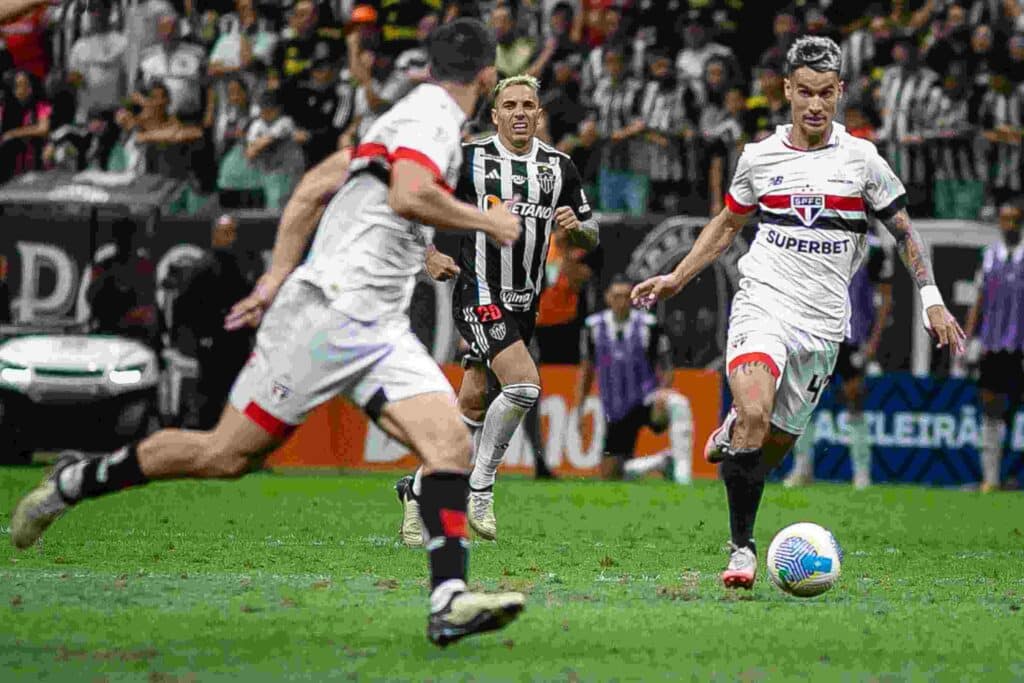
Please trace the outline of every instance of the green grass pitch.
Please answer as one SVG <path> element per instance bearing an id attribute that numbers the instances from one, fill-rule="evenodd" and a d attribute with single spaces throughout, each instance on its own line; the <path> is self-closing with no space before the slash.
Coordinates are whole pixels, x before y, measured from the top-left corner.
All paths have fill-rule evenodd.
<path id="1" fill-rule="evenodd" d="M 0 557 L 0 679 L 88 681 L 327 680 L 643 680 L 842 680 L 1024 680 L 1024 496 L 884 486 L 861 492 L 833 484 L 792 491 L 770 484 L 757 528 L 762 555 L 774 531 L 791 522 L 811 519 L 832 529 L 847 553 L 842 579 L 833 592 L 809 601 L 784 596 L 762 575 L 753 592 L 727 593 L 718 584 L 726 535 L 724 492 L 717 481 L 681 488 L 655 479 L 634 483 L 500 481 L 496 492 L 499 543 L 472 543 L 471 584 L 526 591 L 528 609 L 510 629 L 437 650 L 426 641 L 425 555 L 398 544 L 399 507 L 392 489 L 393 475 L 310 477 L 258 474 L 238 482 L 164 483 L 87 503 L 57 522 L 39 547 L 18 553 L 5 542 Z M 39 467 L 0 471 L 0 509 L 7 510 L 42 474 Z"/>

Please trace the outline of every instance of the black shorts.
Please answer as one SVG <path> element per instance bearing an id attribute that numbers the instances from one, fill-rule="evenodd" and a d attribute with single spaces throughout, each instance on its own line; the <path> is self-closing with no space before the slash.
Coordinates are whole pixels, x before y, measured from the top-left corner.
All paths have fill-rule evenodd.
<path id="1" fill-rule="evenodd" d="M 865 375 L 865 365 L 863 355 L 859 353 L 860 348 L 846 342 L 842 342 L 839 346 L 835 368 L 833 372 L 833 379 L 841 383 L 861 378 Z"/>
<path id="2" fill-rule="evenodd" d="M 667 426 L 666 424 L 655 424 L 651 419 L 651 406 L 642 404 L 632 409 L 627 415 L 616 421 L 610 421 L 606 422 L 604 453 L 605 456 L 630 458 L 634 455 L 637 437 L 641 428 L 647 426 L 657 433 L 663 432 Z"/>
<path id="3" fill-rule="evenodd" d="M 533 337 L 537 314 L 535 306 L 531 306 L 530 310 L 522 312 L 511 312 L 499 299 L 493 303 L 481 305 L 478 301 L 476 282 L 460 279 L 455 285 L 452 303 L 452 312 L 457 330 L 470 346 L 471 354 L 468 358 L 488 363 L 502 351 L 518 341 L 528 345 Z"/>
<path id="4" fill-rule="evenodd" d="M 1024 389 L 1024 352 L 999 351 L 983 354 L 980 361 L 978 387 L 995 393 L 1009 396 L 1012 402 L 1019 400 Z"/>

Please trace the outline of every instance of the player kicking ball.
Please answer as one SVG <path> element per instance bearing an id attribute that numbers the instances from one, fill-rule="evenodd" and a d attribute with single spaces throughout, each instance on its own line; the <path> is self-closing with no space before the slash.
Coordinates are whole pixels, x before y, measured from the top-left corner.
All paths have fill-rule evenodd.
<path id="1" fill-rule="evenodd" d="M 495 80 L 493 37 L 479 21 L 459 20 L 438 28 L 427 43 L 434 82 L 421 85 L 373 124 L 349 162 L 343 152 L 334 155 L 306 175 L 284 211 L 276 240 L 271 267 L 251 296 L 235 305 L 226 322 L 228 328 L 259 324 L 256 350 L 236 381 L 228 405 L 213 432 L 162 430 L 113 454 L 95 458 L 64 457 L 42 483 L 19 502 L 11 518 L 11 539 L 19 549 L 32 545 L 58 516 L 82 501 L 161 479 L 240 477 L 260 465 L 263 456 L 278 446 L 312 409 L 341 394 L 359 406 L 388 434 L 404 443 L 423 460 L 421 511 L 428 539 L 431 586 L 428 638 L 440 647 L 468 635 L 501 628 L 515 618 L 525 603 L 521 593 L 470 593 L 466 585 L 468 553 L 466 514 L 471 440 L 457 413 L 450 384 L 411 330 L 406 310 L 434 228 L 476 230 L 501 244 L 513 244 L 520 234 L 519 220 L 500 204 L 482 215 L 476 206 L 457 201 L 449 193 L 459 178 L 461 127 L 480 96 L 487 93 Z M 317 231 L 307 259 L 298 266 L 314 227 Z"/>
<path id="2" fill-rule="evenodd" d="M 918 286 L 927 323 L 940 348 L 948 346 L 962 354 L 964 333 L 944 304 L 935 283 L 926 246 L 907 215 L 904 187 L 871 143 L 854 137 L 832 119 L 844 87 L 839 77 L 841 53 L 834 40 L 818 37 L 801 37 L 787 54 L 785 93 L 792 109 L 792 124 L 778 127 L 773 136 L 744 148 L 726 199 L 726 207 L 705 227 L 691 251 L 669 275 L 652 278 L 633 288 L 634 303 L 646 307 L 676 294 L 728 247 L 753 211 L 760 208 L 759 231 L 748 253 L 740 260 L 741 284 L 733 302 L 728 335 L 727 372 L 734 405 L 722 425 L 711 435 L 705 448 L 705 459 L 717 464 L 726 489 L 731 529 L 730 561 L 721 578 L 726 588 L 752 588 L 757 568 L 754 527 L 767 473 L 781 461 L 805 427 L 834 367 L 850 316 L 848 286 L 866 252 L 869 212 L 879 219 L 895 238 L 900 256 Z"/>
<path id="3" fill-rule="evenodd" d="M 498 468 L 515 431 L 540 395 L 539 371 L 527 347 L 533 335 L 550 236 L 555 229 L 566 230 L 574 243 L 592 249 L 598 242 L 598 231 L 577 170 L 569 157 L 535 138 L 541 112 L 537 79 L 526 75 L 504 79 L 495 87 L 492 119 L 498 134 L 463 144 L 462 173 L 455 196 L 482 209 L 503 203 L 521 219 L 523 231 L 514 245 L 496 245 L 480 233 L 462 236 L 458 262 L 435 249 L 428 250 L 425 267 L 435 280 L 455 279 L 452 308 L 457 329 L 470 346 L 457 404 L 462 418 L 474 436 L 475 462 L 469 483 L 469 525 L 479 537 L 493 541 L 497 536 L 493 488 Z M 422 468 L 415 475 L 402 478 L 395 486 L 403 506 L 402 540 L 410 548 L 423 544 L 420 514 Z M 501 388 L 496 398 L 488 403 L 488 373 L 495 375 Z"/>

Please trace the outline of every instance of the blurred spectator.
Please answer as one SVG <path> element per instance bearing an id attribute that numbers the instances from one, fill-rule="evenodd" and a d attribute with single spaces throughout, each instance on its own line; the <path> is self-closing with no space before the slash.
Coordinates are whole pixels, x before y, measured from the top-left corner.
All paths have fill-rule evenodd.
<path id="1" fill-rule="evenodd" d="M 702 170 L 707 169 L 709 206 L 709 213 L 714 216 L 721 212 L 728 183 L 736 167 L 739 155 L 746 140 L 746 96 L 740 88 L 731 88 L 726 92 L 721 104 L 712 99 L 702 113 L 700 123 L 700 133 L 706 160 Z"/>
<path id="2" fill-rule="evenodd" d="M 936 218 L 977 219 L 984 201 L 984 187 L 981 172 L 975 165 L 974 143 L 976 130 L 971 110 L 970 91 L 971 80 L 966 62 L 952 62 L 948 67 L 940 86 L 936 86 L 930 94 L 925 110 L 925 137 L 934 173 L 934 214 Z"/>
<path id="3" fill-rule="evenodd" d="M 938 75 L 921 63 L 917 46 L 911 34 L 902 33 L 894 39 L 892 50 L 893 63 L 883 73 L 879 92 L 880 128 L 878 132 L 878 143 L 880 150 L 890 162 L 893 169 L 907 188 L 908 203 L 912 212 L 922 211 L 929 212 L 929 201 L 927 155 L 922 146 L 924 141 L 920 131 L 927 123 L 926 105 L 929 93 L 938 81 Z"/>
<path id="4" fill-rule="evenodd" d="M 308 133 L 297 128 L 293 120 L 282 113 L 282 104 L 277 93 L 269 91 L 261 95 L 259 118 L 252 122 L 248 129 L 245 155 L 252 167 L 260 171 L 266 207 L 275 210 L 281 209 L 301 175 L 305 166 L 301 146 L 309 140 Z"/>
<path id="5" fill-rule="evenodd" d="M 889 18 L 876 14 L 870 18 L 869 24 L 852 32 L 842 44 L 843 64 L 843 77 L 847 84 L 852 85 L 860 92 L 865 86 L 860 82 L 871 77 L 872 69 L 887 65 L 891 59 L 890 55 L 893 32 L 892 24 Z M 881 13 L 880 7 L 873 11 Z"/>
<path id="6" fill-rule="evenodd" d="M 849 135 L 870 141 L 874 141 L 876 137 L 876 131 L 865 111 L 859 103 L 852 103 L 846 107 L 845 118 L 845 126 Z"/>
<path id="7" fill-rule="evenodd" d="M 9 56 L 10 62 L 4 66 L 29 73 L 41 80 L 46 78 L 50 68 L 50 58 L 46 43 L 47 32 L 49 25 L 49 8 L 43 4 L 7 22 L 0 25 L 0 40 Z"/>
<path id="8" fill-rule="evenodd" d="M 0 178 L 6 179 L 14 175 L 41 168 L 42 150 L 50 130 L 51 105 L 37 95 L 38 83 L 27 71 L 19 70 L 13 74 L 12 96 L 6 97 L 0 110 Z"/>
<path id="9" fill-rule="evenodd" d="M 120 132 L 115 120 L 114 112 L 104 109 L 91 111 L 84 125 L 70 123 L 62 126 L 51 133 L 46 147 L 43 152 L 43 158 L 47 167 L 75 171 L 90 169 L 109 171 L 110 160 Z"/>
<path id="10" fill-rule="evenodd" d="M 554 63 L 553 80 L 546 83 L 541 92 L 541 106 L 547 115 L 548 121 L 547 127 L 552 141 L 556 144 L 569 134 L 575 131 L 586 116 L 586 109 L 581 102 L 580 87 L 571 61 L 567 59 Z"/>
<path id="11" fill-rule="evenodd" d="M 1021 239 L 1022 208 L 1018 203 L 1000 205 L 998 219 L 1001 236 L 1000 241 L 986 248 L 975 281 L 977 294 L 965 324 L 965 331 L 970 342 L 970 354 L 979 365 L 978 387 L 983 415 L 981 440 L 982 492 L 990 492 L 999 488 L 1003 453 L 1003 430 L 1008 428 L 1024 396 L 1024 272 L 1024 246 Z"/>
<path id="12" fill-rule="evenodd" d="M 969 56 L 971 31 L 966 22 L 966 12 L 961 4 L 953 3 L 946 8 L 944 16 L 933 21 L 930 34 L 927 36 L 923 47 L 927 63 L 934 69 L 942 73 L 951 62 L 966 60 Z"/>
<path id="13" fill-rule="evenodd" d="M 220 78 L 241 73 L 247 80 L 247 86 L 252 87 L 255 83 L 255 74 L 247 72 L 251 70 L 262 71 L 271 65 L 277 37 L 273 31 L 271 23 L 255 13 L 254 0 L 235 0 L 235 11 L 219 18 L 219 36 L 210 53 L 208 75 L 213 78 Z"/>
<path id="14" fill-rule="evenodd" d="M 761 56 L 759 63 L 763 64 L 768 63 L 783 64 L 789 49 L 801 30 L 799 19 L 791 6 L 782 9 L 775 15 L 772 26 L 774 42 Z"/>
<path id="15" fill-rule="evenodd" d="M 726 46 L 707 41 L 707 27 L 694 23 L 685 28 L 683 49 L 679 53 L 676 60 L 676 70 L 682 84 L 695 92 L 699 101 L 704 101 L 706 94 L 704 90 L 704 83 L 708 64 L 715 57 L 722 66 L 721 76 L 723 80 L 730 79 L 739 69 L 733 67 L 735 60 L 732 51 Z"/>
<path id="16" fill-rule="evenodd" d="M 199 366 L 199 380 L 196 388 L 200 401 L 197 429 L 209 429 L 215 425 L 225 405 L 233 383 L 251 352 L 254 332 L 247 328 L 230 332 L 224 330 L 224 320 L 232 305 L 251 291 L 259 274 L 255 261 L 241 253 L 237 246 L 237 221 L 229 215 L 223 215 L 214 224 L 211 234 L 211 248 L 189 272 L 174 305 L 173 320 L 182 333 L 182 352 L 193 352 Z"/>
<path id="17" fill-rule="evenodd" d="M 108 2 L 101 0 L 94 0 L 89 9 L 89 28 L 73 45 L 70 52 L 68 66 L 68 81 L 76 90 L 77 104 L 75 118 L 76 123 L 84 123 L 90 111 L 115 110 L 127 92 L 127 74 L 125 70 L 125 58 L 128 45 L 127 37 L 110 23 L 111 8 Z"/>
<path id="18" fill-rule="evenodd" d="M 128 41 L 126 60 L 126 70 L 128 77 L 127 91 L 131 92 L 146 88 L 146 84 L 136 82 L 140 75 L 142 55 L 150 48 L 161 44 L 161 18 L 168 15 L 176 16 L 176 11 L 168 0 L 136 0 L 125 3 L 123 24 Z"/>
<path id="19" fill-rule="evenodd" d="M 440 3 L 436 0 L 403 0 L 399 2 L 391 2 L 381 3 L 381 8 L 377 23 L 381 29 L 381 53 L 393 59 L 405 50 L 416 47 L 421 41 L 419 30 L 421 19 L 430 14 L 438 11 Z"/>
<path id="20" fill-rule="evenodd" d="M 302 84 L 292 102 L 291 113 L 298 126 L 309 132 L 310 138 L 306 145 L 307 166 L 314 166 L 336 150 L 341 133 L 351 120 L 354 107 L 355 91 L 349 79 L 339 80 L 332 64 L 325 58 L 314 63 L 310 79 Z"/>
<path id="21" fill-rule="evenodd" d="M 644 126 L 641 137 L 637 139 L 637 149 L 651 184 L 652 196 L 651 209 L 666 213 L 676 213 L 679 208 L 681 194 L 685 193 L 684 163 L 682 142 L 685 135 L 692 135 L 691 118 L 685 103 L 685 90 L 678 82 L 671 58 L 663 51 L 652 53 L 648 79 L 640 95 L 639 114 Z"/>
<path id="22" fill-rule="evenodd" d="M 601 209 L 605 211 L 627 211 L 635 215 L 640 215 L 647 211 L 648 179 L 636 172 L 641 162 L 631 153 L 635 150 L 634 139 L 644 128 L 643 120 L 639 118 L 639 97 L 642 84 L 635 79 L 626 75 L 623 52 L 618 48 L 610 48 L 605 52 L 604 71 L 593 94 L 593 108 L 595 112 L 598 132 L 602 142 L 602 160 L 599 178 L 599 193 Z"/>
<path id="23" fill-rule="evenodd" d="M 1024 125 L 1024 90 L 1019 86 L 1015 89 L 1007 76 L 1001 73 L 992 73 L 990 77 L 991 88 L 984 94 L 980 104 L 978 120 L 985 144 L 981 150 L 981 167 L 989 170 L 990 189 L 994 203 L 998 206 L 1010 200 L 1024 189 L 1022 174 L 1021 136 Z"/>
<path id="24" fill-rule="evenodd" d="M 789 124 L 791 118 L 789 106 L 784 94 L 783 62 L 776 62 L 768 58 L 758 67 L 758 86 L 759 92 L 747 100 L 747 133 L 752 141 L 756 142 L 774 134 L 777 126 Z"/>
<path id="25" fill-rule="evenodd" d="M 555 72 L 559 64 L 567 65 L 571 72 L 579 73 L 583 63 L 583 48 L 573 36 L 573 28 L 575 12 L 572 3 L 562 1 L 555 4 L 551 11 L 548 27 L 547 41 L 545 45 L 545 51 L 534 64 L 533 71 L 539 66 L 539 73 L 531 74 L 538 77 L 545 89 L 558 78 Z M 546 61 L 540 58 L 547 57 Z"/>
<path id="26" fill-rule="evenodd" d="M 518 35 L 511 8 L 502 5 L 497 7 L 491 14 L 490 23 L 497 41 L 497 53 L 495 63 L 500 78 L 526 73 L 533 59 L 535 50 L 535 43 L 531 38 Z"/>
<path id="27" fill-rule="evenodd" d="M 212 123 L 214 146 L 219 160 L 217 185 L 221 206 L 228 208 L 256 206 L 263 187 L 260 172 L 251 166 L 245 155 L 247 130 L 255 117 L 248 90 L 243 80 L 236 77 L 228 80 L 226 86 L 226 98 L 222 101 L 218 100 L 215 117 Z"/>
<path id="28" fill-rule="evenodd" d="M 139 81 L 146 88 L 159 81 L 164 84 L 170 97 L 170 111 L 178 117 L 197 118 L 202 111 L 203 83 L 202 77 L 205 71 L 205 55 L 203 47 L 182 40 L 181 24 L 173 14 L 163 14 L 158 21 L 158 44 L 143 50 L 140 58 Z"/>
<path id="29" fill-rule="evenodd" d="M 600 171 L 601 155 L 601 145 L 596 121 L 592 119 L 586 119 L 580 124 L 578 135 L 570 135 L 564 138 L 558 145 L 559 150 L 569 154 L 580 174 L 584 189 L 587 194 L 592 200 L 598 196 L 597 185 Z"/>
<path id="30" fill-rule="evenodd" d="M 283 79 L 294 83 L 306 78 L 314 60 L 318 58 L 325 58 L 331 56 L 331 46 L 328 40 L 318 37 L 317 32 L 318 19 L 315 5 L 309 0 L 298 0 L 292 7 L 288 20 L 288 25 L 281 33 L 280 39 L 276 45 L 272 62 L 274 67 Z"/>
<path id="31" fill-rule="evenodd" d="M 627 75 L 642 79 L 646 73 L 646 66 L 644 62 L 645 48 L 644 41 L 629 30 L 622 17 L 621 11 L 614 6 L 605 8 L 601 14 L 605 33 L 601 43 L 588 51 L 585 56 L 582 74 L 582 85 L 585 96 L 591 96 L 604 69 L 605 56 L 608 51 L 615 50 L 622 53 Z"/>
<path id="32" fill-rule="evenodd" d="M 156 348 L 159 338 L 159 323 L 156 304 L 155 265 L 136 244 L 137 227 L 133 219 L 123 218 L 115 221 L 112 227 L 115 253 L 97 261 L 91 272 L 91 279 L 86 292 L 86 300 L 89 306 L 91 327 L 94 332 L 121 335 L 138 339 Z"/>
<path id="33" fill-rule="evenodd" d="M 992 73 L 1000 68 L 1002 59 L 995 51 L 994 37 L 992 27 L 985 25 L 974 26 L 970 41 L 971 51 L 969 57 L 969 69 L 973 77 L 972 87 L 984 90 L 988 88 Z"/>

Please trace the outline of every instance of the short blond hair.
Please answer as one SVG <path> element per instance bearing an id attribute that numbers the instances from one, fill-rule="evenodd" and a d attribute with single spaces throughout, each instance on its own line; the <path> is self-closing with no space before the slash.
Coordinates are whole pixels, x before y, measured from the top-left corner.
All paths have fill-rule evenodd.
<path id="1" fill-rule="evenodd" d="M 529 75 L 523 74 L 505 78 L 499 81 L 495 87 L 493 93 L 493 98 L 496 102 L 501 93 L 506 89 L 513 86 L 522 85 L 532 89 L 539 97 L 540 82 L 536 77 Z"/>

